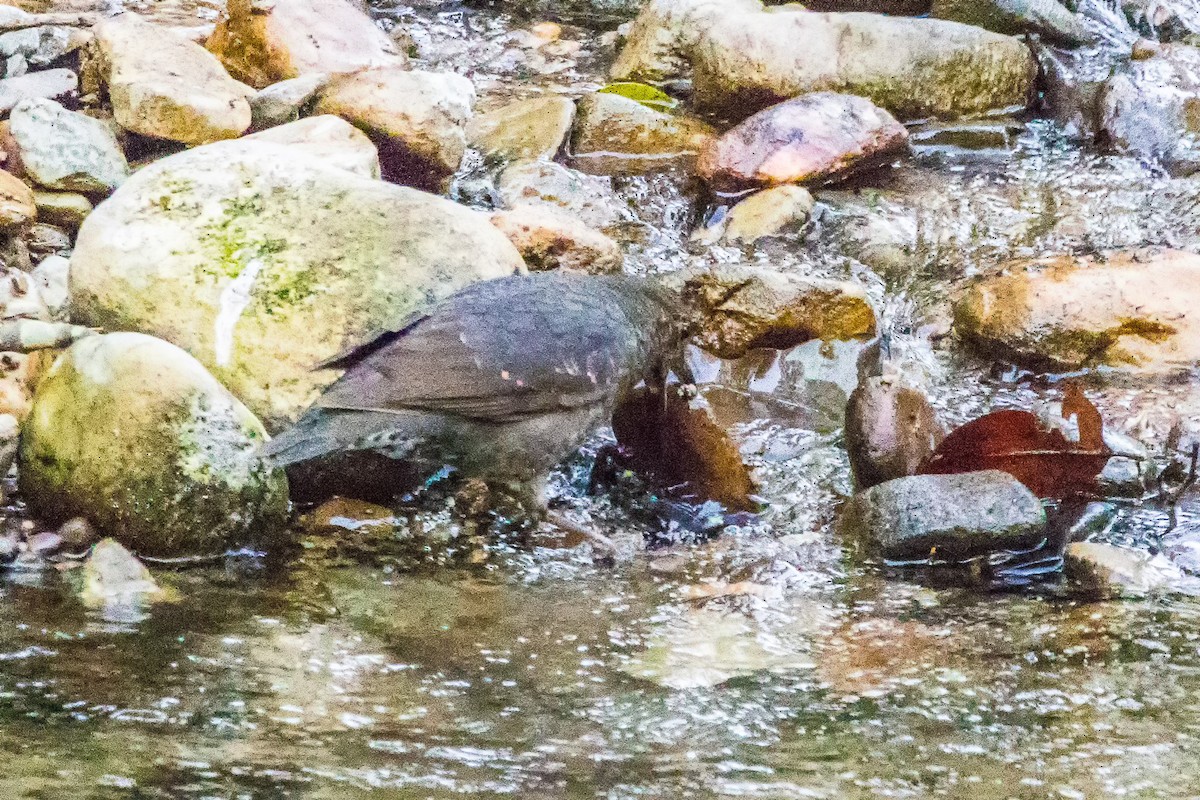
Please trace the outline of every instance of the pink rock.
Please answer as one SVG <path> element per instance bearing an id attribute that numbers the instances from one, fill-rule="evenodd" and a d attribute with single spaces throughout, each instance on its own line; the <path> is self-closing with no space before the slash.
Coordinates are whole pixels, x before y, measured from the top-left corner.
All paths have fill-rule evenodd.
<path id="1" fill-rule="evenodd" d="M 821 92 L 801 96 L 766 109 L 748 118 L 712 142 L 701 155 L 697 167 L 699 174 L 720 191 L 792 183 L 825 183 L 844 178 L 853 172 L 883 163 L 907 150 L 908 132 L 891 114 L 860 97 L 829 92 Z"/>

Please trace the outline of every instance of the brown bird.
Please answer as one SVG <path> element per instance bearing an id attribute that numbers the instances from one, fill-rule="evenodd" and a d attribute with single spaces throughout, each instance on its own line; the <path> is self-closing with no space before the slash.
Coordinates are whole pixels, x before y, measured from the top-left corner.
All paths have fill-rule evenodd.
<path id="1" fill-rule="evenodd" d="M 586 437 L 610 420 L 613 404 L 641 382 L 661 389 L 671 369 L 686 377 L 682 351 L 690 328 L 682 314 L 680 295 L 651 278 L 542 272 L 476 283 L 322 366 L 346 369 L 294 426 L 271 441 L 263 452 L 281 466 L 343 451 L 375 450 L 419 465 L 431 473 L 449 464 L 465 477 L 481 479 L 535 512 L 546 513 L 545 485 L 549 471 L 578 448 Z"/>

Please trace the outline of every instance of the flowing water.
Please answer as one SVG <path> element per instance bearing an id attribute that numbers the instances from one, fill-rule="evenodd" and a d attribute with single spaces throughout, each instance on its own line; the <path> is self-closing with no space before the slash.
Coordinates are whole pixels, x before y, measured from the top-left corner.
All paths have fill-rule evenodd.
<path id="1" fill-rule="evenodd" d="M 962 570 L 902 571 L 864 562 L 842 546 L 831 525 L 851 487 L 837 422 L 845 388 L 817 351 L 802 349 L 789 355 L 788 403 L 762 402 L 737 431 L 772 506 L 760 522 L 702 542 L 661 544 L 612 563 L 595 563 L 588 550 L 548 540 L 485 535 L 443 513 L 409 513 L 372 527 L 337 518 L 297 556 L 158 573 L 178 599 L 141 613 L 88 612 L 74 597 L 75 572 L 9 573 L 0 597 L 0 798 L 684 798 L 1176 798 L 1200 795 L 1200 599 L 1188 596 L 1096 603 L 1074 595 L 1052 574 L 1027 587 L 994 587 Z M 739 263 L 863 280 L 880 304 L 891 363 L 923 380 L 947 422 L 959 422 L 997 405 L 1026 407 L 1057 395 L 1054 380 L 976 361 L 935 332 L 945 327 L 948 298 L 971 276 L 1006 257 L 1148 243 L 1200 248 L 1200 182 L 1168 178 L 1152 165 L 1088 153 L 1044 122 L 1008 119 L 973 145 L 969 132 L 931 133 L 913 162 L 856 189 L 827 192 L 810 231 L 752 249 L 689 244 L 698 199 L 689 181 L 669 175 L 615 181 L 632 214 L 624 232 L 633 270 L 653 271 L 697 264 Z M 545 90 L 577 93 L 599 86 L 612 41 L 568 28 L 559 47 L 548 51 L 496 12 L 432 3 L 376 8 L 383 26 L 406 25 L 425 65 L 471 74 L 484 107 Z M 1195 374 L 1146 383 L 1099 373 L 1086 382 L 1110 426 L 1160 448 L 1175 418 L 1195 437 L 1200 404 Z M 557 477 L 567 503 L 624 542 L 639 542 L 645 529 L 614 501 L 582 497 L 587 454 Z M 1107 540 L 1148 548 L 1168 525 L 1161 507 L 1123 507 Z M 138 3 L 166 22 L 190 25 L 212 19 L 208 4 Z M 1187 497 L 1172 539 L 1200 538 L 1200 501 Z M 460 195 L 487 203 L 483 170 L 465 170 Z"/>

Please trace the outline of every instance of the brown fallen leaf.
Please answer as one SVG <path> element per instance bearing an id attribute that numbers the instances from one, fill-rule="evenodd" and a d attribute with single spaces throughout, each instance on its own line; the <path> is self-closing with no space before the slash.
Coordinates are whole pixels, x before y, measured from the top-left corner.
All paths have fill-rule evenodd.
<path id="1" fill-rule="evenodd" d="M 756 488 L 735 444 L 701 404 L 694 405 L 673 386 L 667 388 L 665 402 L 662 394 L 644 389 L 637 390 L 624 399 L 614 411 L 612 426 L 622 452 L 629 457 L 632 469 L 675 497 L 697 502 L 714 501 L 733 511 L 757 511 L 759 506 L 752 496 Z"/>
<path id="2" fill-rule="evenodd" d="M 1035 494 L 1043 498 L 1062 498 L 1088 492 L 1094 488 L 1096 478 L 1103 469 L 1112 453 L 1104 441 L 1101 415 L 1075 383 L 1066 383 L 1062 406 L 1064 419 L 1060 425 L 1051 424 L 1032 412 L 1019 410 L 1003 410 L 990 413 L 965 424 L 948 435 L 920 469 L 917 474 L 948 474 L 993 469 L 1005 471 L 1017 478 Z M 1064 431 L 1071 416 L 1076 418 L 1078 439 L 1068 438 Z"/>

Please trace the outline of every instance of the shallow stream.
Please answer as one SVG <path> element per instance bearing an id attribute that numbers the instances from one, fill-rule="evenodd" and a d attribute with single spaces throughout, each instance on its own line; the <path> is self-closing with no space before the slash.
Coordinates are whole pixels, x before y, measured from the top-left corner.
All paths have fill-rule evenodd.
<path id="1" fill-rule="evenodd" d="M 789 385 L 791 411 L 743 423 L 738 430 L 772 507 L 761 523 L 705 542 L 656 546 L 613 564 L 595 563 L 587 549 L 482 536 L 441 513 L 406 516 L 369 538 L 349 520 L 333 520 L 343 544 L 335 553 L 315 535 L 302 556 L 158 573 L 179 599 L 141 613 L 98 615 L 76 601 L 70 572 L 9 573 L 0 591 L 0 798 L 611 798 L 1176 798 L 1200 795 L 1200 597 L 1096 603 L 1072 596 L 1054 576 L 1023 590 L 990 591 L 962 573 L 905 572 L 863 562 L 843 548 L 831 525 L 851 485 L 835 421 L 843 399 L 807 353 L 806 376 Z M 703 263 L 740 263 L 864 280 L 880 303 L 892 364 L 921 374 L 947 423 L 958 423 L 998 405 L 1025 407 L 1057 395 L 1053 380 L 974 360 L 946 337 L 948 299 L 971 276 L 1007 257 L 1153 243 L 1200 249 L 1200 180 L 1172 180 L 1150 165 L 1086 153 L 1044 121 L 1003 120 L 984 132 L 931 135 L 912 162 L 857 189 L 822 194 L 819 218 L 808 232 L 748 249 L 688 244 L 697 215 L 693 187 L 672 175 L 616 181 L 633 214 L 626 233 L 631 268 L 649 272 Z M 451 4 L 377 7 L 382 22 L 408 25 L 422 64 L 469 73 L 485 110 L 512 96 L 599 88 L 612 39 L 566 27 L 561 40 L 581 43 L 547 51 L 531 46 L 522 21 Z M 1099 373 L 1085 383 L 1110 426 L 1160 448 L 1175 418 L 1194 437 L 1200 421 L 1196 374 L 1147 383 Z M 625 541 L 640 541 L 641 529 L 614 503 L 581 497 L 585 458 L 559 476 L 570 506 Z M 1168 523 L 1162 509 L 1133 506 L 1121 512 L 1108 540 L 1147 548 Z M 129 1 L 127 5 L 186 26 L 212 19 L 211 3 Z M 1173 539 L 1200 538 L 1200 500 L 1184 500 Z M 486 203 L 482 169 L 466 169 L 457 186 L 463 197 Z"/>

